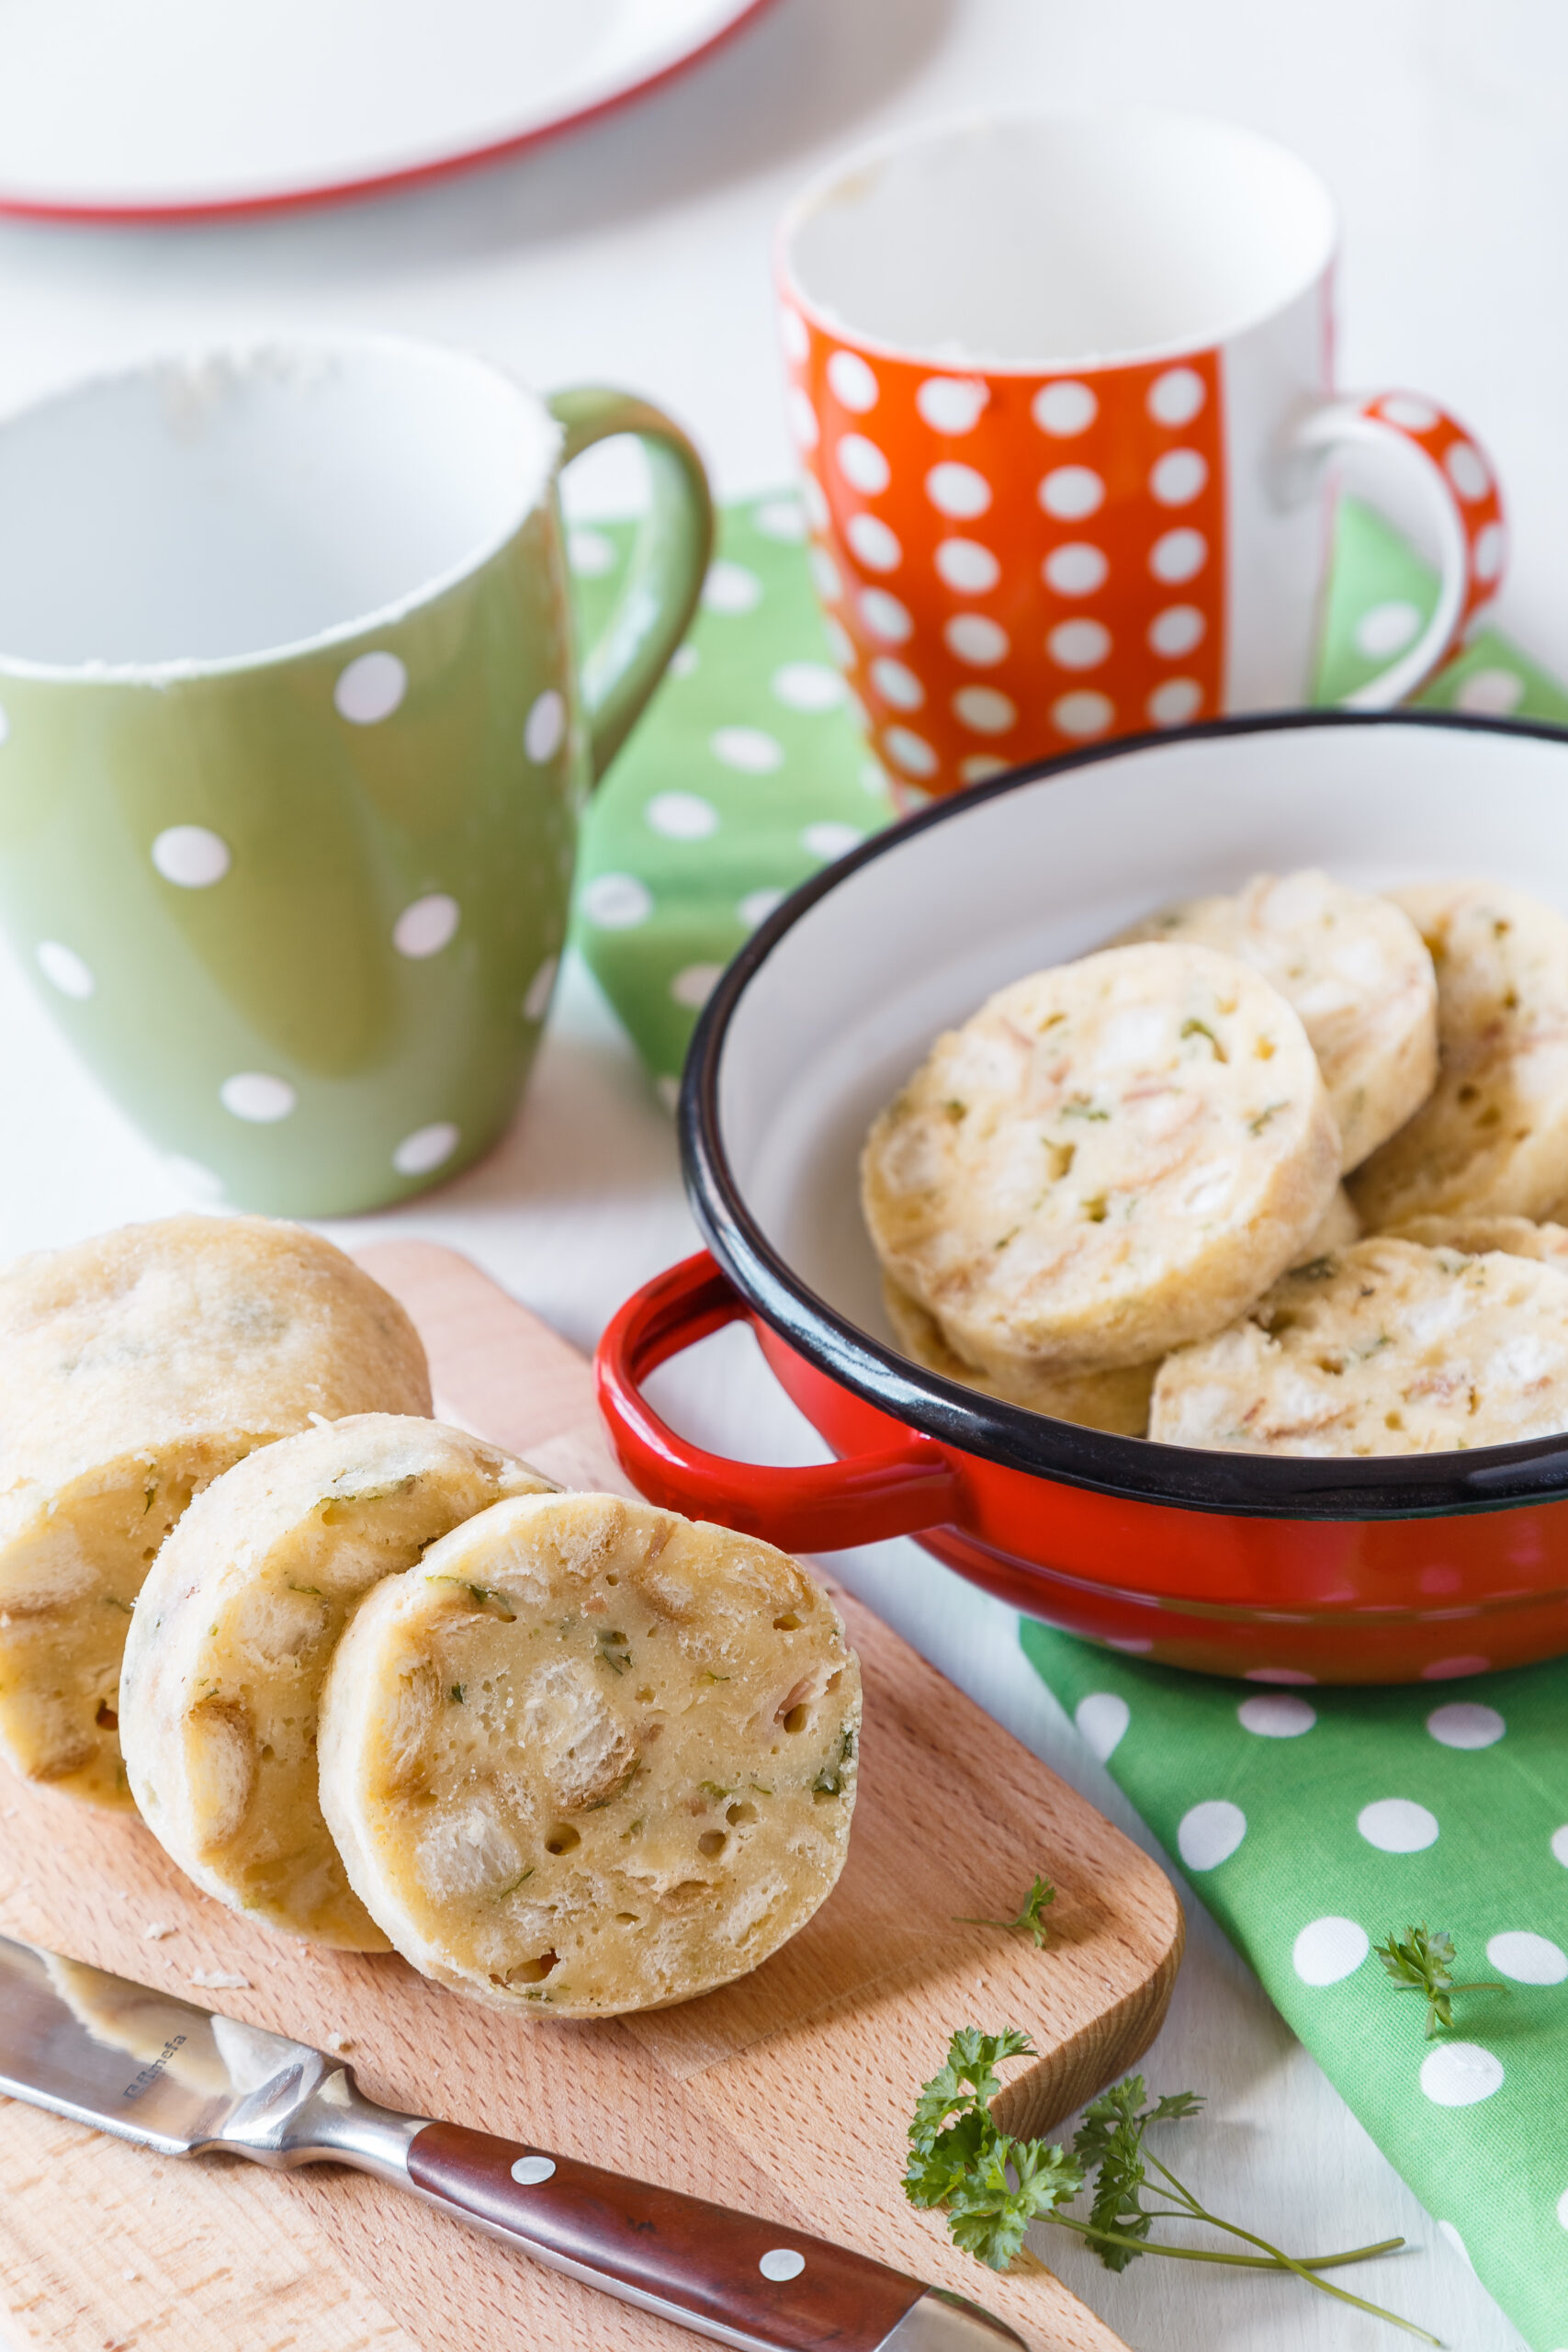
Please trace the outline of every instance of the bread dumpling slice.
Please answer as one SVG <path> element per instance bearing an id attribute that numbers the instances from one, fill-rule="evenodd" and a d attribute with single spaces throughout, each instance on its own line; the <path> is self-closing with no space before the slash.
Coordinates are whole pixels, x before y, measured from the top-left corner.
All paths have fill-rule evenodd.
<path id="1" fill-rule="evenodd" d="M 953 1353 L 1000 1381 L 1138 1365 L 1226 1325 L 1301 1256 L 1335 1201 L 1341 1145 L 1317 1063 L 1298 1015 L 1247 963 L 1199 944 L 1142 944 L 1109 950 L 1034 974 L 998 991 L 959 1028 L 939 1037 L 920 1068 L 871 1127 L 861 1162 L 863 1212 L 885 1274 L 933 1317 Z"/>
<path id="2" fill-rule="evenodd" d="M 1150 917 L 1123 933 L 1118 944 L 1138 940 L 1195 942 L 1239 957 L 1263 975 L 1297 1011 L 1318 1059 L 1341 1136 L 1344 1169 L 1353 1169 L 1410 1117 L 1431 1091 L 1438 1074 L 1437 987 L 1431 956 L 1412 918 L 1391 899 L 1352 888 L 1314 868 L 1280 876 L 1258 874 L 1235 893 L 1190 899 Z"/>
<path id="3" fill-rule="evenodd" d="M 510 2012 L 590 2018 L 683 2000 L 753 1969 L 807 1921 L 834 1885 L 848 1849 L 862 1704 L 858 1666 L 830 1598 L 793 1559 L 759 1540 L 607 1495 L 561 1494 L 503 1502 L 454 1530 L 413 1569 L 376 1588 L 361 1604 L 335 1652 L 321 1709 L 321 1804 L 356 1893 L 400 1954 L 429 1977 Z"/>
<path id="4" fill-rule="evenodd" d="M 423 1347 L 401 1306 L 341 1251 L 304 1227 L 262 1217 L 188 1216 L 126 1228 L 18 1261 L 0 1274 L 0 1752 L 23 1775 L 107 1805 L 130 1805 L 118 1729 L 119 1667 L 135 1600 L 152 1562 L 195 1495 L 250 1452 L 324 1419 L 367 1411 L 427 1415 L 432 1405 Z"/>
<path id="5" fill-rule="evenodd" d="M 1155 1382 L 1150 1437 L 1179 1445 L 1292 1455 L 1371 1455 L 1469 1450 L 1551 1434 L 1568 1428 L 1568 1272 L 1498 1250 L 1476 1256 L 1380 1236 L 1290 1273 L 1243 1319 L 1215 1338 L 1168 1355 Z"/>
<path id="6" fill-rule="evenodd" d="M 316 1428 L 254 1453 L 204 1490 L 161 1551 L 138 1600 L 120 1683 L 120 1733 L 132 1792 L 144 1818 L 172 1857 L 208 1894 L 286 1932 L 344 1950 L 386 1951 L 388 1942 L 350 1887 L 319 1806 L 317 1746 L 319 1698 L 334 1647 L 352 1608 L 375 1583 L 412 1566 L 440 1536 L 507 1496 L 554 1491 L 529 1465 L 467 1433 L 424 1419 L 367 1414 Z"/>
<path id="7" fill-rule="evenodd" d="M 1417 1216 L 1550 1216 L 1568 1192 L 1568 917 L 1521 891 L 1478 879 L 1414 885 L 1390 894 L 1421 929 L 1437 968 L 1440 1072 L 1430 1099 L 1356 1173 L 1349 1185 L 1359 1212 L 1370 1231 L 1402 1230 Z"/>
<path id="8" fill-rule="evenodd" d="M 884 1304 L 899 1349 L 919 1365 L 948 1379 L 1053 1419 L 1112 1433 L 1141 1437 L 1146 1434 L 1150 1396 L 1159 1360 L 1144 1364 L 1053 1376 L 1016 1367 L 1004 1375 L 989 1374 L 968 1363 L 948 1346 L 934 1317 L 886 1275 L 883 1283 Z"/>
<path id="9" fill-rule="evenodd" d="M 1537 1223 L 1523 1217 L 1497 1216 L 1433 1216 L 1414 1218 L 1399 1228 L 1399 1237 L 1426 1246 L 1472 1255 L 1495 1251 L 1538 1260 L 1568 1270 L 1568 1226 L 1553 1221 Z"/>

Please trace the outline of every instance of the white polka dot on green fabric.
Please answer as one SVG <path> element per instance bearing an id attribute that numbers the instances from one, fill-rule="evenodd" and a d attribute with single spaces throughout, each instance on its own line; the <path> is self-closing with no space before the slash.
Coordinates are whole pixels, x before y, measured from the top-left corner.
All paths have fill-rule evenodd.
<path id="1" fill-rule="evenodd" d="M 1366 1804 L 1357 1816 L 1356 1826 L 1360 1836 L 1371 1845 L 1386 1853 L 1404 1854 L 1421 1851 L 1436 1842 L 1440 1833 L 1437 1817 L 1420 1802 L 1402 1797 L 1389 1797 Z"/>
<path id="2" fill-rule="evenodd" d="M 750 775 L 769 775 L 784 764 L 784 748 L 773 733 L 750 725 L 730 725 L 716 729 L 709 739 L 709 749 L 715 758 L 727 767 Z"/>
<path id="3" fill-rule="evenodd" d="M 1097 1692 L 1087 1696 L 1079 1702 L 1075 1713 L 1076 1725 L 1090 1752 L 1102 1763 L 1109 1758 L 1126 1733 L 1131 1718 L 1128 1702 L 1119 1693 Z"/>
<path id="4" fill-rule="evenodd" d="M 1189 1871 L 1201 1873 L 1219 1867 L 1235 1853 L 1247 1835 L 1247 1820 L 1242 1809 L 1230 1800 L 1215 1799 L 1196 1804 L 1183 1815 L 1178 1828 L 1177 1842 L 1179 1857 Z"/>
<path id="5" fill-rule="evenodd" d="M 1511 716 L 1521 707 L 1527 690 L 1527 681 L 1520 673 L 1495 666 L 1475 670 L 1462 682 L 1455 696 L 1456 707 L 1472 714 L 1500 717 Z"/>
<path id="6" fill-rule="evenodd" d="M 1359 650 L 1371 658 L 1389 658 L 1413 642 L 1423 623 L 1420 608 L 1405 599 L 1394 599 L 1371 606 L 1356 625 L 1355 640 Z"/>
<path id="7" fill-rule="evenodd" d="M 1292 1959 L 1295 1973 L 1304 1984 L 1320 1987 L 1342 1982 L 1362 1965 L 1371 1951 L 1370 1937 L 1358 1921 L 1341 1916 L 1325 1915 L 1303 1926 L 1293 1941 Z"/>
<path id="8" fill-rule="evenodd" d="M 716 831 L 721 824 L 720 813 L 710 799 L 690 792 L 671 791 L 658 794 L 645 805 L 644 821 L 656 833 L 667 839 L 688 842 L 705 840 Z"/>
<path id="9" fill-rule="evenodd" d="M 1241 1702 L 1236 1713 L 1243 1729 L 1258 1736 L 1277 1739 L 1297 1738 L 1312 1729 L 1318 1720 L 1315 1709 L 1303 1699 L 1282 1693 L 1255 1696 Z"/>
<path id="10" fill-rule="evenodd" d="M 1485 1946 L 1488 1963 L 1502 1974 L 1524 1984 L 1554 1985 L 1568 1979 L 1568 1954 L 1554 1941 L 1530 1929 L 1510 1929 L 1493 1936 Z"/>
<path id="11" fill-rule="evenodd" d="M 704 585 L 702 601 L 707 610 L 725 616 L 737 616 L 750 613 L 761 603 L 763 592 L 761 582 L 755 571 L 738 562 L 721 559 L 711 565 Z"/>
<path id="12" fill-rule="evenodd" d="M 792 709 L 807 712 L 825 712 L 836 709 L 842 704 L 845 692 L 842 679 L 826 663 L 795 661 L 783 665 L 773 673 L 771 684 L 774 696 Z"/>
<path id="13" fill-rule="evenodd" d="M 1488 1747 L 1504 1737 L 1507 1724 L 1498 1710 L 1478 1702 L 1451 1702 L 1432 1712 L 1427 1718 L 1427 1730 L 1432 1737 L 1447 1747 L 1463 1750 Z"/>
<path id="14" fill-rule="evenodd" d="M 1438 2226 L 1439 2233 L 1467 2268 L 1473 2272 L 1474 2267 L 1461 2233 L 1453 2223 L 1445 2220 L 1438 2220 Z"/>
<path id="15" fill-rule="evenodd" d="M 1506 2074 L 1503 2063 L 1492 2051 L 1472 2042 L 1457 2041 L 1444 2043 L 1429 2052 L 1419 2068 L 1419 2086 L 1425 2096 L 1435 2104 L 1446 2108 L 1470 2107 L 1494 2096 L 1502 2086 Z"/>
<path id="16" fill-rule="evenodd" d="M 833 821 L 819 821 L 805 828 L 801 835 L 801 845 L 813 856 L 825 861 L 836 859 L 860 845 L 866 837 L 863 829 Z"/>
<path id="17" fill-rule="evenodd" d="M 692 1010 L 701 1010 L 722 974 L 723 967 L 716 963 L 702 963 L 684 967 L 671 980 L 671 995 L 677 1004 Z"/>
<path id="18" fill-rule="evenodd" d="M 603 873 L 591 878 L 582 888 L 577 904 L 589 924 L 600 930 L 617 932 L 646 924 L 655 910 L 652 895 L 639 877 L 623 873 Z"/>
<path id="19" fill-rule="evenodd" d="M 803 541 L 806 532 L 806 518 L 800 503 L 793 498 L 781 497 L 762 501 L 752 512 L 752 519 L 757 528 L 772 538 L 791 543 Z"/>
<path id="20" fill-rule="evenodd" d="M 570 531 L 568 537 L 568 555 L 570 566 L 575 574 L 589 579 L 604 576 L 614 571 L 617 562 L 615 544 L 604 532 L 587 527 L 580 527 Z"/>

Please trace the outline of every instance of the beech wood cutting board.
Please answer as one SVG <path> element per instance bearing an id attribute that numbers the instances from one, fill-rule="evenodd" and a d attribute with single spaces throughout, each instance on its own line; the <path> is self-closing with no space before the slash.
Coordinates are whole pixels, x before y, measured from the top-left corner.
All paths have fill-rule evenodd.
<path id="1" fill-rule="evenodd" d="M 509 2020 L 428 1984 L 396 1959 L 313 1951 L 226 1911 L 187 1883 L 141 1826 L 0 1775 L 0 1928 L 309 2041 L 343 2047 L 369 2095 L 389 2105 L 513 2135 L 833 2237 L 989 2304 L 1041 2352 L 1122 2352 L 1118 2338 L 1043 2268 L 997 2278 L 949 2245 L 941 2217 L 910 2209 L 899 2189 L 908 2109 L 958 2024 L 1025 2027 L 1043 2056 L 1005 2113 L 1010 2129 L 1043 2130 L 1135 2062 L 1161 2023 L 1181 1951 L 1183 1920 L 1172 1888 L 1151 1861 L 867 1611 L 839 1594 L 866 1685 L 863 1759 L 851 1856 L 837 1890 L 796 1939 L 747 1980 L 668 2011 L 608 2022 Z M 679 2352 L 701 2340 L 507 2252 L 378 2181 L 330 2166 L 274 2175 L 232 2159 L 166 2160 L 16 2103 L 0 2102 L 0 2341 L 73 2352 Z M 524 1454 L 563 1484 L 631 1491 L 605 1450 L 584 1360 L 463 1258 L 412 1240 L 367 1248 L 362 1261 L 409 1306 L 429 1349 L 439 1412 Z M 953 1915 L 1010 1916 L 1037 1870 L 1057 1885 L 1046 1950 Z M 203 1989 L 198 1971 L 233 1980 Z"/>

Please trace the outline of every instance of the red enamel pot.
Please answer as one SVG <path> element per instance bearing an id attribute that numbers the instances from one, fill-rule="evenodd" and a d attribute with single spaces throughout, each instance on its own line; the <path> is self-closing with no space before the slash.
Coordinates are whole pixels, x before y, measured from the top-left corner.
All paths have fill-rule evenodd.
<path id="1" fill-rule="evenodd" d="M 865 1128 L 935 1036 L 1013 977 L 1088 951 L 1157 902 L 1238 886 L 1250 873 L 1319 865 L 1362 888 L 1470 872 L 1517 885 L 1568 910 L 1568 735 L 1444 714 L 1293 715 L 1227 721 L 1072 754 L 998 779 L 882 833 L 803 887 L 754 934 L 710 999 L 691 1053 L 680 1109 L 685 1178 L 710 1250 L 670 1271 L 631 1299 L 606 1331 L 597 1358 L 601 1401 L 620 1461 L 651 1500 L 809 1553 L 908 1534 L 981 1589 L 1077 1634 L 1190 1668 L 1271 1682 L 1438 1679 L 1568 1652 L 1568 1434 L 1471 1452 L 1358 1458 L 1285 1458 L 1181 1448 L 1084 1430 L 990 1398 L 918 1367 L 896 1349 L 859 1212 L 855 1166 Z M 696 1450 L 651 1411 L 640 1385 L 656 1364 L 734 1319 L 750 1319 L 774 1374 L 840 1459 L 803 1470 L 749 1465 Z"/>

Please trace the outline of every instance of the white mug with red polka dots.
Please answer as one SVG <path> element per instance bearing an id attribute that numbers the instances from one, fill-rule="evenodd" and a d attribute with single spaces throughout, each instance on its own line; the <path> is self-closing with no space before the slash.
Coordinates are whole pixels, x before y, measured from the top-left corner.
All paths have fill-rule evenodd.
<path id="1" fill-rule="evenodd" d="M 901 135 L 831 171 L 803 193 L 781 224 L 777 267 L 792 430 L 803 461 L 816 578 L 829 633 L 879 756 L 906 800 L 952 792 L 1011 764 L 1093 740 L 1303 702 L 1310 693 L 1323 612 L 1337 456 L 1355 449 L 1425 514 L 1440 563 L 1440 590 L 1429 625 L 1353 702 L 1384 707 L 1412 693 L 1445 658 L 1498 588 L 1506 543 L 1494 470 L 1472 435 L 1433 400 L 1405 391 L 1340 394 L 1332 372 L 1336 216 L 1327 190 L 1295 155 L 1249 130 L 1183 116 L 1127 112 L 961 122 Z"/>

